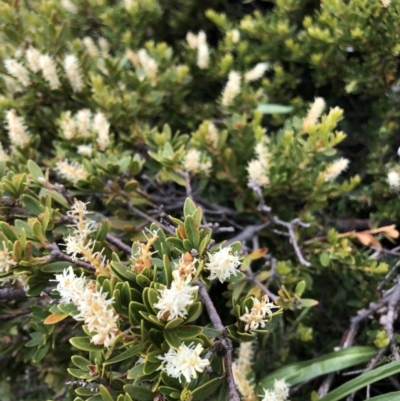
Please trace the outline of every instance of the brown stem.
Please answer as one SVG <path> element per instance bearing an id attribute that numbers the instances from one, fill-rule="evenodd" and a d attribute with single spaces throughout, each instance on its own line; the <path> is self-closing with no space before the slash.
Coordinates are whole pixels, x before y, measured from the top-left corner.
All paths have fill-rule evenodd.
<path id="1" fill-rule="evenodd" d="M 226 372 L 226 378 L 228 386 L 229 398 L 230 401 L 240 401 L 240 398 L 236 389 L 232 368 L 232 356 L 233 350 L 232 341 L 226 337 L 226 332 L 225 328 L 217 311 L 209 295 L 206 287 L 200 280 L 196 280 L 196 284 L 199 286 L 199 293 L 201 297 L 209 316 L 214 328 L 222 332 L 223 337 L 221 340 L 221 345 L 223 349 L 224 353 L 225 366 Z"/>

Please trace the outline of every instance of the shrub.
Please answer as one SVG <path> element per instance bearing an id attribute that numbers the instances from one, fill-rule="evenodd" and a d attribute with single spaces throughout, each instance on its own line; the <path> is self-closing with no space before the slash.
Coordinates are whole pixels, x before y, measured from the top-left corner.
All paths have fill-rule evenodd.
<path id="1" fill-rule="evenodd" d="M 291 400 L 337 400 L 366 386 L 368 396 L 395 390 L 398 384 L 385 378 L 400 371 L 395 322 L 400 295 L 395 259 L 400 255 L 396 247 L 400 169 L 397 159 L 397 79 L 399 14 L 396 1 L 277 1 L 272 5 L 260 1 L 239 5 L 221 1 L 210 4 L 191 1 L 19 0 L 1 2 L 0 93 L 0 151 L 1 201 L 0 244 L 1 356 L 8 364 L 0 374 L 5 389 L 1 399 L 104 400 L 286 400 L 291 385 Z M 334 372 L 365 364 L 357 378 L 335 377 Z"/>

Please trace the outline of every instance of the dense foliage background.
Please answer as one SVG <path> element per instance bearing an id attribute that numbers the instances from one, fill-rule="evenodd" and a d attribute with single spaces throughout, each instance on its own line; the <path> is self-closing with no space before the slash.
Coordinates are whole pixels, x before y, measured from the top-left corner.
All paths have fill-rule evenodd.
<path id="1" fill-rule="evenodd" d="M 234 375 L 241 400 L 269 400 L 263 390 L 273 387 L 275 377 L 290 384 L 290 400 L 357 400 L 384 395 L 390 401 L 400 389 L 397 315 L 400 299 L 398 232 L 396 226 L 400 214 L 399 107 L 400 2 L 396 0 L 288 0 L 239 2 L 234 1 L 156 0 L 0 0 L 0 137 L 0 281 L 0 361 L 0 395 L 2 400 L 92 400 L 233 399 L 225 379 L 231 376 L 225 339 L 234 340 Z M 89 342 L 91 334 L 72 318 L 78 314 L 76 306 L 63 302 L 53 280 L 71 266 L 111 299 L 123 334 L 111 348 Z M 164 323 L 155 323 L 157 292 L 171 285 L 173 272 L 187 253 L 196 261 L 192 284 L 199 286 L 198 298 L 185 319 L 176 322 L 178 342 L 170 338 Z M 212 372 L 205 371 L 189 387 L 160 374 L 158 356 L 181 340 L 201 344 L 211 361 Z M 280 310 L 262 330 L 249 333 L 240 318 L 252 305 L 249 299 L 267 294 Z M 231 280 L 210 280 L 207 268 L 223 242 L 241 255 L 240 272 Z M 90 254 L 68 248 L 70 235 L 86 219 L 92 220 L 83 241 Z M 228 334 L 216 325 L 206 304 L 211 299 Z M 74 215 L 74 197 L 87 204 L 88 217 Z M 247 365 L 236 370 L 247 352 Z M 160 238 L 152 240 L 155 230 Z"/>

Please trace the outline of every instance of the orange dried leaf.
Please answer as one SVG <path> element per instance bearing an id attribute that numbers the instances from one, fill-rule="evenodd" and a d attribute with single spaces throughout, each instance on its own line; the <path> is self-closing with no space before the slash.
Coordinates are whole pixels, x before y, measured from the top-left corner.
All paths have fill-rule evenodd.
<path id="1" fill-rule="evenodd" d="M 54 313 L 50 315 L 44 320 L 44 324 L 51 325 L 51 324 L 55 324 L 65 319 L 68 315 L 69 314 L 62 313 L 56 314 L 58 313 Z"/>

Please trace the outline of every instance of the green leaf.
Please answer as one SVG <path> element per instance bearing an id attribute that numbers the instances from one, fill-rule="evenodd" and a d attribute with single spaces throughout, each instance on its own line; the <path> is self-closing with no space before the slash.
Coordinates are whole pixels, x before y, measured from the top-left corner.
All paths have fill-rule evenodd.
<path id="1" fill-rule="evenodd" d="M 368 361 L 377 353 L 374 347 L 356 346 L 343 349 L 339 351 L 331 353 L 309 361 L 299 362 L 290 364 L 278 369 L 266 376 L 260 381 L 258 390 L 262 392 L 262 387 L 267 388 L 272 388 L 274 384 L 274 379 L 284 378 L 291 386 L 323 375 L 342 370 Z"/>
<path id="2" fill-rule="evenodd" d="M 173 330 L 173 331 L 180 339 L 187 340 L 189 339 L 198 337 L 202 332 L 202 327 L 196 326 L 186 326 L 184 327 L 180 327 Z"/>
<path id="3" fill-rule="evenodd" d="M 89 337 L 74 337 L 69 340 L 72 345 L 78 349 L 86 351 L 103 351 L 104 347 L 96 345 L 91 343 Z"/>
<path id="4" fill-rule="evenodd" d="M 271 104 L 260 104 L 257 106 L 257 110 L 264 114 L 286 114 L 292 112 L 293 108 L 294 107 L 270 103 Z"/>
<path id="5" fill-rule="evenodd" d="M 387 377 L 397 375 L 400 371 L 400 361 L 395 361 L 367 372 L 347 382 L 329 393 L 325 396 L 318 401 L 337 401 L 358 390 L 378 381 Z"/>
<path id="6" fill-rule="evenodd" d="M 91 362 L 81 356 L 77 355 L 73 355 L 71 358 L 72 363 L 80 369 L 86 371 L 84 370 L 88 370 L 87 366 L 91 364 Z"/>
<path id="7" fill-rule="evenodd" d="M 40 168 L 34 161 L 30 160 L 29 160 L 27 164 L 28 169 L 34 181 L 40 183 L 39 179 L 45 179 L 41 169 Z"/>
<path id="8" fill-rule="evenodd" d="M 165 339 L 170 347 L 174 348 L 176 349 L 180 347 L 182 342 L 181 340 L 175 332 L 171 330 L 165 330 L 164 335 L 165 335 Z"/>
<path id="9" fill-rule="evenodd" d="M 185 230 L 188 240 L 190 241 L 193 248 L 197 249 L 199 245 L 200 240 L 199 231 L 196 225 L 194 218 L 191 216 L 187 216 L 184 223 L 185 225 Z"/>
<path id="10" fill-rule="evenodd" d="M 194 203 L 192 199 L 188 198 L 186 198 L 183 209 L 185 218 L 190 215 L 192 215 L 196 212 L 197 208 L 195 203 Z"/>
<path id="11" fill-rule="evenodd" d="M 143 386 L 133 385 L 128 384 L 124 386 L 124 391 L 130 395 L 133 399 L 141 401 L 153 401 L 155 397 L 157 394 L 153 392 L 149 389 Z"/>
<path id="12" fill-rule="evenodd" d="M 14 242 L 18 240 L 18 238 L 15 232 L 12 227 L 8 224 L 4 222 L 0 222 L 0 231 L 6 238 L 12 242 Z"/>
<path id="13" fill-rule="evenodd" d="M 296 285 L 295 292 L 300 298 L 306 287 L 306 282 L 303 280 Z"/>
<path id="14" fill-rule="evenodd" d="M 117 363 L 132 357 L 138 354 L 148 346 L 148 342 L 143 342 L 145 343 L 141 343 L 137 344 L 111 359 L 110 359 L 102 364 L 106 366 Z"/>
<path id="15" fill-rule="evenodd" d="M 193 398 L 192 399 L 193 401 L 202 400 L 211 395 L 212 395 L 223 382 L 224 381 L 220 378 L 216 378 L 206 382 L 206 383 L 201 386 L 196 388 L 192 393 Z"/>
<path id="16" fill-rule="evenodd" d="M 21 197 L 21 200 L 24 205 L 28 210 L 29 211 L 36 216 L 38 216 L 44 209 L 43 205 L 35 198 L 27 194 L 23 194 Z"/>
<path id="17" fill-rule="evenodd" d="M 140 363 L 128 371 L 127 379 L 131 380 L 134 379 L 144 376 L 144 363 Z"/>
<path id="18" fill-rule="evenodd" d="M 111 395 L 105 386 L 101 385 L 99 387 L 101 397 L 103 401 L 114 401 L 113 397 Z"/>
<path id="19" fill-rule="evenodd" d="M 42 271 L 48 273 L 61 273 L 70 266 L 71 266 L 71 263 L 70 262 L 58 261 L 59 262 L 54 262 L 47 264 L 42 267 L 41 268 Z"/>
<path id="20" fill-rule="evenodd" d="M 327 267 L 329 266 L 330 261 L 330 257 L 328 253 L 324 252 L 320 254 L 320 262 L 322 266 Z"/>

